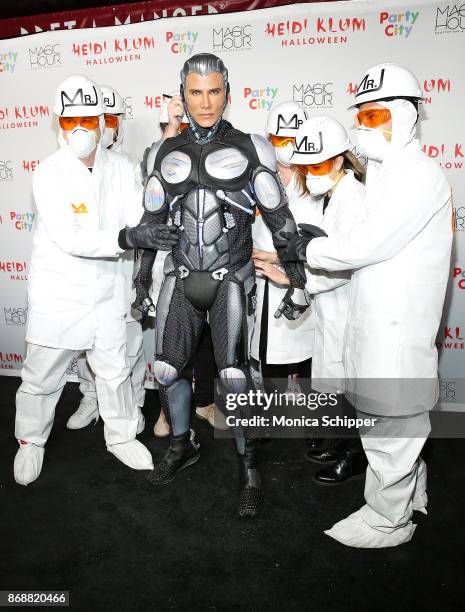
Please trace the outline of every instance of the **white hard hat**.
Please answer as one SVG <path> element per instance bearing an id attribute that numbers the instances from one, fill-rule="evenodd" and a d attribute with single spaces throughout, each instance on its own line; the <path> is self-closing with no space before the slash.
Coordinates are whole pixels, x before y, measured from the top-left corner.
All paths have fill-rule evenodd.
<path id="1" fill-rule="evenodd" d="M 350 148 L 350 142 L 346 131 L 342 125 L 334 118 L 320 114 L 309 119 L 297 130 L 294 152 L 291 159 L 291 164 L 316 164 L 336 156 L 346 151 Z"/>
<path id="2" fill-rule="evenodd" d="M 413 72 L 395 63 L 384 63 L 375 66 L 367 70 L 360 83 L 357 88 L 357 92 L 355 95 L 355 102 L 350 108 L 360 105 L 367 102 L 373 102 L 391 98 L 413 98 L 420 99 L 424 96 L 419 83 Z"/>
<path id="3" fill-rule="evenodd" d="M 113 88 L 109 86 L 102 85 L 100 88 L 102 93 L 105 110 L 105 113 L 110 114 L 122 114 L 125 112 L 125 108 L 124 101 L 121 95 Z"/>
<path id="4" fill-rule="evenodd" d="M 180 96 L 179 92 L 175 92 L 170 94 L 163 94 L 163 101 L 160 110 L 159 119 L 159 123 L 163 123 L 168 124 L 169 122 L 168 110 L 168 106 L 171 100 L 175 96 Z M 185 113 L 184 113 L 182 118 L 181 123 L 189 123 L 188 119 Z"/>
<path id="5" fill-rule="evenodd" d="M 56 115 L 68 117 L 79 116 L 97 116 L 104 113 L 103 97 L 100 88 L 91 80 L 81 75 L 74 75 L 69 77 L 59 85 L 56 92 L 53 111 Z"/>
<path id="6" fill-rule="evenodd" d="M 274 106 L 268 116 L 266 130 L 269 134 L 286 137 L 295 137 L 297 131 L 307 118 L 304 109 L 297 103 L 293 101 L 287 101 Z"/>

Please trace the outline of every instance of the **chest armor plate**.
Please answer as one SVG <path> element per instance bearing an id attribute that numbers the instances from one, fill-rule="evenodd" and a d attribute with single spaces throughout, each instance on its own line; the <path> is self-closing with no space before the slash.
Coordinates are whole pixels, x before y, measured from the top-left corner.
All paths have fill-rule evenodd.
<path id="1" fill-rule="evenodd" d="M 181 147 L 169 152 L 158 162 L 160 173 L 166 192 L 172 195 L 186 194 L 198 186 L 205 187 L 215 191 L 219 189 L 234 191 L 238 191 L 246 187 L 250 179 L 251 169 L 249 161 L 244 151 L 237 147 L 219 143 L 214 143 L 202 146 L 191 143 L 186 143 Z"/>

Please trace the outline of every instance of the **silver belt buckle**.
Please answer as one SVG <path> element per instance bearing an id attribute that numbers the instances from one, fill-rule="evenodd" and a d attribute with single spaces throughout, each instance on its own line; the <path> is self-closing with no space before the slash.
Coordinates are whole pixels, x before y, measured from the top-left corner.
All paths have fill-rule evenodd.
<path id="1" fill-rule="evenodd" d="M 180 279 L 183 279 L 189 276 L 190 273 L 188 269 L 184 266 L 180 266 L 178 269 Z"/>
<path id="2" fill-rule="evenodd" d="M 221 268 L 212 272 L 211 275 L 212 279 L 222 281 L 224 277 L 228 272 L 229 271 L 225 268 Z"/>

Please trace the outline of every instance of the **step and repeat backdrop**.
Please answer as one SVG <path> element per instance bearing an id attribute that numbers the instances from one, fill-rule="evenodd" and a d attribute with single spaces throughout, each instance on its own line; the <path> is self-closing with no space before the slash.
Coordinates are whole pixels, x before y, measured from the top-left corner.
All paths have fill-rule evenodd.
<path id="1" fill-rule="evenodd" d="M 352 102 L 356 86 L 366 67 L 385 61 L 394 61 L 407 66 L 418 76 L 426 97 L 421 109 L 420 139 L 425 152 L 443 167 L 454 193 L 455 241 L 446 306 L 436 342 L 440 353 L 441 399 L 447 409 L 465 409 L 462 381 L 465 370 L 465 125 L 465 80 L 463 68 L 465 45 L 465 4 L 427 0 L 406 3 L 392 0 L 385 3 L 364 1 L 289 5 L 270 9 L 159 20 L 107 27 L 50 31 L 0 41 L 0 374 L 18 376 L 25 356 L 24 334 L 28 316 L 27 285 L 31 244 L 37 214 L 31 192 L 32 177 L 40 161 L 57 149 L 57 123 L 52 111 L 55 87 L 69 75 L 79 73 L 120 90 L 125 100 L 124 149 L 140 159 L 145 148 L 160 137 L 159 116 L 164 94 L 179 90 L 179 72 L 186 58 L 197 52 L 212 52 L 222 57 L 230 72 L 231 100 L 226 117 L 241 130 L 264 133 L 267 114 L 276 103 L 291 99 L 303 105 L 309 114 L 323 113 L 333 115 L 349 128 L 353 125 L 353 113 L 346 109 Z M 148 384 L 152 383 L 153 331 L 146 330 Z"/>

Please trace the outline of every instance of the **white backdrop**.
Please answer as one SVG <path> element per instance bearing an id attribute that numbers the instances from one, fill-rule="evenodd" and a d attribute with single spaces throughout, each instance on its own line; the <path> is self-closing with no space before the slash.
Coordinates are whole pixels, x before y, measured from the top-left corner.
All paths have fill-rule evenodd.
<path id="1" fill-rule="evenodd" d="M 437 342 L 441 352 L 442 398 L 448 407 L 465 408 L 465 395 L 460 390 L 465 364 L 465 191 L 464 179 L 465 123 L 462 118 L 465 105 L 465 82 L 463 64 L 465 53 L 465 5 L 427 0 L 406 3 L 393 0 L 383 3 L 365 1 L 296 5 L 249 12 L 162 20 L 109 28 L 48 32 L 0 42 L 0 374 L 18 375 L 25 355 L 24 331 L 27 318 L 26 285 L 35 212 L 31 191 L 32 174 L 38 163 L 57 148 L 55 120 L 51 110 L 54 90 L 63 79 L 73 73 L 83 73 L 99 83 L 111 85 L 120 91 L 126 100 L 125 150 L 140 159 L 146 146 L 159 137 L 158 118 L 162 94 L 178 89 L 178 73 L 188 55 L 198 52 L 213 52 L 222 57 L 230 70 L 232 100 L 227 117 L 241 130 L 262 133 L 270 106 L 290 98 L 304 105 L 310 114 L 323 112 L 333 115 L 348 127 L 352 125 L 352 113 L 346 110 L 352 100 L 355 86 L 367 67 L 387 60 L 407 65 L 420 79 L 427 99 L 422 108 L 421 141 L 426 151 L 443 166 L 454 191 L 456 236 L 448 297 Z M 147 354 L 152 353 L 151 332 L 147 336 Z"/>

